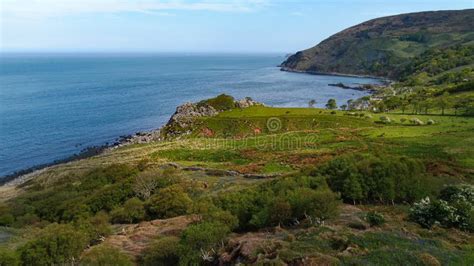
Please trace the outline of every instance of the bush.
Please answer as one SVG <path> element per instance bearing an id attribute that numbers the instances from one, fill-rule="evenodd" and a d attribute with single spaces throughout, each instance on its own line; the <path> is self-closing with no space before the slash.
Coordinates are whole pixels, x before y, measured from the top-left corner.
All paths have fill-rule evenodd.
<path id="1" fill-rule="evenodd" d="M 365 119 L 367 119 L 368 120 L 373 118 L 372 115 L 368 114 L 366 116 L 365 114 Z"/>
<path id="2" fill-rule="evenodd" d="M 207 221 L 212 222 L 212 221 L 221 223 L 225 225 L 232 230 L 238 227 L 239 219 L 229 211 L 220 208 L 216 206 L 210 198 L 201 198 L 193 203 L 192 210 L 189 212 L 191 213 L 200 215 L 202 221 Z"/>
<path id="3" fill-rule="evenodd" d="M 11 251 L 6 249 L 0 248 L 0 266 L 15 266 L 20 265 L 20 261 L 17 255 L 14 251 Z"/>
<path id="4" fill-rule="evenodd" d="M 101 266 L 105 265 L 124 266 L 130 266 L 134 265 L 130 258 L 126 255 L 116 248 L 104 245 L 100 245 L 94 247 L 83 256 L 80 261 L 80 265 L 91 266 Z"/>
<path id="5" fill-rule="evenodd" d="M 385 220 L 383 215 L 375 211 L 371 211 L 367 213 L 365 217 L 366 221 L 373 227 L 374 226 L 379 226 L 385 223 Z"/>
<path id="6" fill-rule="evenodd" d="M 330 114 L 334 115 L 338 112 L 335 111 L 331 111 Z"/>
<path id="7" fill-rule="evenodd" d="M 65 264 L 69 263 L 79 256 L 89 242 L 86 234 L 70 225 L 62 224 L 51 224 L 37 237 L 27 243 L 19 249 L 20 258 L 23 265 L 42 265 Z"/>
<path id="8" fill-rule="evenodd" d="M 402 157 L 392 157 L 388 156 L 382 157 L 350 155 L 337 158 L 331 161 L 326 165 L 318 169 L 317 173 L 327 177 L 330 188 L 334 191 L 341 193 L 342 197 L 346 202 L 354 204 L 362 201 L 374 203 L 413 202 L 431 193 L 429 181 L 425 179 L 425 169 L 423 164 L 419 161 Z"/>
<path id="9" fill-rule="evenodd" d="M 144 265 L 148 266 L 161 265 L 178 265 L 179 259 L 179 238 L 172 236 L 168 237 L 164 237 L 159 239 L 155 241 L 144 251 L 141 259 Z"/>
<path id="10" fill-rule="evenodd" d="M 89 239 L 91 244 L 96 244 L 100 242 L 102 238 L 111 234 L 112 230 L 109 223 L 109 215 L 105 212 L 99 212 L 93 217 L 89 218 L 85 220 L 80 220 L 75 223 L 77 227 L 87 233 Z"/>
<path id="11" fill-rule="evenodd" d="M 403 117 L 399 119 L 401 120 L 400 121 L 402 124 L 406 122 L 407 120 L 407 119 Z"/>
<path id="12" fill-rule="evenodd" d="M 431 125 L 435 124 L 435 121 L 431 119 L 430 119 L 428 120 L 427 121 L 427 125 Z"/>
<path id="13" fill-rule="evenodd" d="M 135 223 L 144 220 L 145 216 L 145 212 L 144 203 L 140 199 L 136 198 L 131 198 L 124 203 L 123 207 L 115 208 L 111 213 L 113 223 Z"/>
<path id="14" fill-rule="evenodd" d="M 223 243 L 227 235 L 230 231 L 229 228 L 222 224 L 217 222 L 201 222 L 201 223 L 190 225 L 183 231 L 180 242 L 180 265 L 197 265 L 201 263 L 203 259 L 203 255 L 209 256 L 211 258 L 216 255 L 214 251 L 216 250 L 221 243 Z"/>
<path id="15" fill-rule="evenodd" d="M 474 232 L 474 225 L 473 221 L 474 209 L 474 186 L 470 185 L 462 185 L 460 186 L 448 186 L 441 191 L 438 199 L 432 201 L 428 198 L 423 199 L 419 202 L 415 203 L 410 210 L 410 219 L 418 223 L 423 227 L 430 228 L 434 225 L 438 224 L 444 227 L 454 227 L 469 231 Z"/>
<path id="16" fill-rule="evenodd" d="M 192 200 L 190 198 L 187 193 L 184 192 L 183 188 L 178 185 L 172 185 L 172 186 L 165 188 L 159 190 L 156 194 L 152 196 L 146 204 L 146 208 L 149 215 L 153 218 L 168 218 L 175 217 L 181 215 L 187 214 L 192 204 Z"/>
<path id="17" fill-rule="evenodd" d="M 198 106 L 208 105 L 213 107 L 215 110 L 220 111 L 231 110 L 229 109 L 235 108 L 235 102 L 233 97 L 225 94 L 222 94 L 218 96 L 217 97 L 205 100 L 202 101 L 198 103 Z"/>
<path id="18" fill-rule="evenodd" d="M 13 215 L 8 213 L 9 214 L 4 214 L 0 216 L 0 226 L 11 226 L 14 222 L 15 220 Z"/>
<path id="19" fill-rule="evenodd" d="M 382 123 L 387 124 L 392 122 L 393 121 L 389 118 L 391 117 L 385 116 L 380 116 L 380 118 L 379 118 Z"/>

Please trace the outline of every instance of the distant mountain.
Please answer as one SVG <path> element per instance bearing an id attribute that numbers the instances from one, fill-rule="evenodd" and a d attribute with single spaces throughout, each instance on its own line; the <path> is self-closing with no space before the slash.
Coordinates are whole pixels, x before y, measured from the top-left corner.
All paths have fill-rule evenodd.
<path id="1" fill-rule="evenodd" d="M 282 70 L 316 73 L 332 73 L 389 77 L 395 79 L 399 78 L 402 72 L 412 59 L 433 48 L 444 48 L 456 45 L 474 45 L 474 9 L 455 11 L 439 11 L 412 13 L 379 18 L 371 20 L 344 30 L 326 39 L 314 47 L 299 52 L 289 57 L 281 64 Z"/>

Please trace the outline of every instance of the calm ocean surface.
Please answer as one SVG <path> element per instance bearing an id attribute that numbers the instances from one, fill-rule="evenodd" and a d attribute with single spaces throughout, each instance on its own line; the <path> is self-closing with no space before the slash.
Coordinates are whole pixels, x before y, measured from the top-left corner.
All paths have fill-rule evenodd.
<path id="1" fill-rule="evenodd" d="M 90 146 L 113 142 L 118 136 L 156 128 L 164 124 L 178 105 L 187 101 L 196 101 L 223 93 L 230 94 L 237 98 L 249 96 L 268 105 L 279 106 L 306 106 L 309 99 L 315 99 L 321 107 L 330 98 L 335 98 L 339 105 L 350 99 L 364 96 L 365 92 L 329 87 L 328 83 L 342 82 L 346 84 L 363 83 L 376 83 L 376 80 L 361 78 L 322 76 L 281 72 L 276 66 L 284 60 L 283 55 L 211 55 L 179 54 L 107 55 L 103 54 L 85 55 L 11 55 L 0 55 L 0 177 L 22 169 L 64 158 Z"/>

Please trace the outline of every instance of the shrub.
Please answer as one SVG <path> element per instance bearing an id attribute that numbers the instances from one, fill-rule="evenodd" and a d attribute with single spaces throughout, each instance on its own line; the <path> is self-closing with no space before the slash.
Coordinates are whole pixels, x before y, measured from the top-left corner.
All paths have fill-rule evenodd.
<path id="1" fill-rule="evenodd" d="M 111 265 L 118 266 L 130 266 L 134 265 L 130 258 L 126 255 L 116 248 L 105 245 L 100 245 L 94 247 L 83 256 L 80 261 L 80 265 L 91 266 Z"/>
<path id="2" fill-rule="evenodd" d="M 431 119 L 430 119 L 428 120 L 427 121 L 427 125 L 431 125 L 435 124 L 435 121 Z"/>
<path id="3" fill-rule="evenodd" d="M 91 244 L 96 244 L 100 242 L 102 237 L 109 236 L 112 232 L 109 222 L 109 217 L 107 213 L 102 211 L 98 213 L 93 217 L 75 222 L 75 225 L 80 229 L 87 233 L 88 237 L 90 240 Z"/>
<path id="4" fill-rule="evenodd" d="M 230 231 L 229 228 L 222 224 L 217 222 L 201 222 L 201 223 L 190 225 L 182 232 L 180 243 L 180 265 L 197 265 L 207 258 L 211 259 L 212 257 L 216 255 L 214 252 L 221 243 L 223 243 L 227 235 Z"/>
<path id="5" fill-rule="evenodd" d="M 366 221 L 373 227 L 374 226 L 379 226 L 385 223 L 385 220 L 383 215 L 375 211 L 371 211 L 367 213 L 365 217 Z"/>
<path id="6" fill-rule="evenodd" d="M 406 122 L 407 120 L 407 119 L 403 117 L 399 119 L 401 120 L 400 121 L 402 124 Z"/>
<path id="7" fill-rule="evenodd" d="M 135 223 L 144 220 L 145 216 L 145 212 L 144 203 L 140 199 L 136 198 L 131 198 L 124 203 L 123 207 L 115 208 L 111 213 L 113 223 Z"/>
<path id="8" fill-rule="evenodd" d="M 418 223 L 422 226 L 430 229 L 433 225 L 438 224 L 444 227 L 455 227 L 469 231 L 474 232 L 473 216 L 474 214 L 474 186 L 470 185 L 462 185 L 460 186 L 448 186 L 441 191 L 438 199 L 432 201 L 428 198 L 423 199 L 419 202 L 415 203 L 410 210 L 410 219 Z"/>
<path id="9" fill-rule="evenodd" d="M 8 213 L 0 216 L 0 226 L 11 226 L 14 222 L 15 220 L 13 215 Z"/>
<path id="10" fill-rule="evenodd" d="M 380 116 L 380 118 L 379 118 L 382 123 L 387 124 L 392 122 L 393 121 L 389 118 L 391 117 L 385 116 Z"/>
<path id="11" fill-rule="evenodd" d="M 198 103 L 198 106 L 208 105 L 213 107 L 215 110 L 220 111 L 231 110 L 229 109 L 235 108 L 235 102 L 233 97 L 225 94 L 221 94 L 214 98 L 204 100 Z"/>
<path id="12" fill-rule="evenodd" d="M 336 113 L 336 111 L 331 111 L 330 114 L 335 115 Z"/>
<path id="13" fill-rule="evenodd" d="M 148 248 L 144 251 L 141 259 L 144 265 L 148 266 L 161 265 L 178 265 L 179 259 L 179 243 L 180 239 L 177 237 L 172 236 L 168 237 L 164 237 L 154 241 Z"/>
<path id="14" fill-rule="evenodd" d="M 193 203 L 192 209 L 190 212 L 194 214 L 200 214 L 202 221 L 206 221 L 213 222 L 211 221 L 219 222 L 225 225 L 232 230 L 237 228 L 239 222 L 238 218 L 229 211 L 223 210 L 215 205 L 210 198 L 201 198 Z"/>
<path id="15" fill-rule="evenodd" d="M 365 119 L 372 119 L 373 118 L 372 115 L 368 114 L 366 116 L 365 114 Z"/>
<path id="16" fill-rule="evenodd" d="M 20 261 L 17 255 L 14 251 L 12 251 L 2 248 L 0 248 L 0 266 L 15 266 L 20 265 Z"/>
<path id="17" fill-rule="evenodd" d="M 292 214 L 291 209 L 291 205 L 286 201 L 282 199 L 277 199 L 267 205 L 260 211 L 253 216 L 250 223 L 258 228 L 261 228 L 267 226 L 271 226 L 283 224 L 287 222 L 291 219 Z"/>
<path id="18" fill-rule="evenodd" d="M 62 224 L 52 224 L 47 227 L 44 230 L 39 236 L 28 242 L 19 249 L 20 258 L 23 265 L 41 265 L 64 264 L 72 262 L 74 258 L 78 258 L 81 253 L 88 243 L 87 235 L 83 232 L 70 225 Z"/>
<path id="19" fill-rule="evenodd" d="M 192 204 L 192 201 L 188 195 L 179 185 L 173 185 L 166 188 L 160 189 L 156 194 L 152 196 L 146 204 L 146 208 L 149 215 L 153 218 L 169 218 L 181 215 L 187 214 Z"/>

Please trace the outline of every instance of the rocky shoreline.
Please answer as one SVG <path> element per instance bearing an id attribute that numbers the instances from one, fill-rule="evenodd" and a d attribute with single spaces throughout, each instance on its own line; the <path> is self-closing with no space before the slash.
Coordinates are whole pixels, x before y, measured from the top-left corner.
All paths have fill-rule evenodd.
<path id="1" fill-rule="evenodd" d="M 186 135 L 187 132 L 170 132 L 169 128 L 177 127 L 182 128 L 186 128 L 192 125 L 191 120 L 197 117 L 214 116 L 223 110 L 217 110 L 213 107 L 209 105 L 203 105 L 199 103 L 193 103 L 187 102 L 177 107 L 175 112 L 167 123 L 159 128 L 148 131 L 140 131 L 130 135 L 124 135 L 120 136 L 112 143 L 107 142 L 102 145 L 88 147 L 75 154 L 63 159 L 30 167 L 2 177 L 0 177 L 0 186 L 7 185 L 18 185 L 29 179 L 29 177 L 40 171 L 43 171 L 54 166 L 88 158 L 101 154 L 106 151 L 115 149 L 132 144 L 139 144 L 162 141 L 169 137 L 177 137 L 181 135 Z M 236 108 L 246 108 L 255 105 L 264 105 L 255 101 L 249 97 L 242 98 L 244 99 L 234 101 Z M 168 128 L 166 135 L 162 133 Z"/>
<path id="2" fill-rule="evenodd" d="M 363 78 L 369 78 L 376 79 L 381 81 L 385 84 L 386 83 L 390 83 L 391 81 L 392 80 L 386 78 L 386 77 L 381 76 L 363 75 L 345 73 L 333 72 L 324 72 L 301 70 L 294 69 L 292 68 L 284 67 L 280 65 L 280 71 L 295 73 L 309 74 L 313 75 L 334 76 L 348 77 Z"/>

